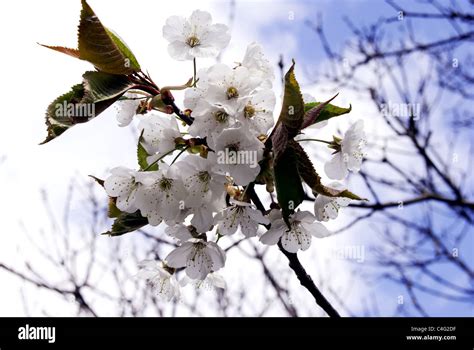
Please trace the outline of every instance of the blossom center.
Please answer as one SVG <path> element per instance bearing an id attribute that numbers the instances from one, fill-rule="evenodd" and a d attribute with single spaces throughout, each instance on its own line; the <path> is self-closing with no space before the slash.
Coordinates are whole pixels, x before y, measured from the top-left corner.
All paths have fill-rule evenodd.
<path id="1" fill-rule="evenodd" d="M 301 233 L 300 226 L 300 221 L 296 221 L 296 220 L 291 223 L 291 231 L 297 235 L 299 235 Z"/>
<path id="2" fill-rule="evenodd" d="M 192 48 L 197 46 L 200 45 L 200 41 L 199 38 L 194 35 L 188 37 L 186 41 L 187 44 Z"/>
<path id="3" fill-rule="evenodd" d="M 254 116 L 256 112 L 255 107 L 250 104 L 247 104 L 244 108 L 244 114 L 245 118 L 249 119 L 253 117 L 255 117 Z"/>
<path id="4" fill-rule="evenodd" d="M 237 153 L 239 149 L 239 145 L 237 144 L 229 144 L 231 145 L 227 145 L 227 147 L 226 147 L 229 153 L 229 154 L 236 153 Z"/>
<path id="5" fill-rule="evenodd" d="M 291 224 L 291 226 L 295 227 L 299 226 L 300 222 L 301 221 L 294 220 Z"/>
<path id="6" fill-rule="evenodd" d="M 209 172 L 205 171 L 202 171 L 197 174 L 199 180 L 204 183 L 208 183 L 210 180 L 210 176 Z"/>
<path id="7" fill-rule="evenodd" d="M 173 180 L 168 178 L 162 178 L 159 183 L 160 188 L 164 191 L 168 191 L 170 190 L 172 186 Z"/>
<path id="8" fill-rule="evenodd" d="M 362 160 L 363 156 L 363 153 L 361 151 L 357 150 L 353 152 L 352 155 L 356 160 Z"/>
<path id="9" fill-rule="evenodd" d="M 237 98 L 239 95 L 237 88 L 236 88 L 232 86 L 228 88 L 226 92 L 227 98 L 230 99 Z"/>
<path id="10" fill-rule="evenodd" d="M 354 150 L 353 149 L 352 155 L 356 160 L 361 161 L 364 155 L 363 152 L 363 148 L 366 142 L 365 139 L 361 139 Z"/>
<path id="11" fill-rule="evenodd" d="M 240 206 L 235 206 L 235 207 L 231 209 L 232 214 L 231 226 L 235 226 L 237 219 L 237 218 L 243 214 L 244 208 Z"/>
<path id="12" fill-rule="evenodd" d="M 214 113 L 215 120 L 220 123 L 226 123 L 228 119 L 229 115 L 224 111 L 218 111 Z"/>
<path id="13" fill-rule="evenodd" d="M 194 264 L 199 263 L 200 261 L 204 263 L 208 268 L 212 269 L 213 264 L 211 259 L 205 251 L 206 247 L 205 243 L 199 242 L 194 244 L 194 250 L 190 257 L 191 262 Z"/>

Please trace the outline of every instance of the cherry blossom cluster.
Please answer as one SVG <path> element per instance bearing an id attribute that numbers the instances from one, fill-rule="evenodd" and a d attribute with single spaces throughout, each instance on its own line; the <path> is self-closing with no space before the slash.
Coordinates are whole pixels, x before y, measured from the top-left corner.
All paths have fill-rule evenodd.
<path id="1" fill-rule="evenodd" d="M 250 43 L 241 61 L 232 65 L 220 63 L 195 71 L 193 83 L 186 87 L 183 104 L 183 113 L 193 121 L 185 125 L 169 114 L 151 110 L 144 114 L 136 112 L 140 109 L 140 99 L 129 92 L 128 99 L 119 101 L 118 124 L 125 127 L 135 118 L 139 119 L 140 143 L 148 155 L 146 169 L 137 170 L 120 167 L 114 168 L 104 184 L 107 194 L 116 199 L 116 208 L 127 213 L 140 212 L 150 225 L 157 226 L 164 223 L 164 232 L 175 240 L 178 246 L 161 261 L 145 261 L 141 263 L 139 275 L 147 280 L 159 294 L 169 300 L 180 296 L 180 287 L 193 281 L 223 288 L 226 284 L 216 272 L 224 266 L 227 254 L 219 245 L 221 236 L 240 235 L 247 237 L 258 237 L 263 244 L 273 245 L 280 242 L 285 250 L 292 253 L 309 248 L 312 236 L 322 238 L 332 234 L 321 222 L 337 218 L 339 208 L 349 205 L 349 199 L 317 196 L 313 213 L 306 211 L 295 211 L 288 223 L 284 221 L 280 210 L 272 209 L 269 213 L 258 210 L 248 197 L 246 190 L 259 174 L 264 153 L 264 143 L 274 125 L 275 94 L 272 88 L 274 72 L 259 43 Z M 230 39 L 229 28 L 223 24 L 213 24 L 210 13 L 197 10 L 188 18 L 174 16 L 169 18 L 163 28 L 163 36 L 169 42 L 168 51 L 173 59 L 193 61 L 195 68 L 197 59 L 215 57 L 228 45 Z M 331 178 L 341 180 L 351 171 L 358 171 L 362 162 L 364 138 L 363 123 L 359 121 L 350 127 L 342 139 L 334 138 L 333 146 L 335 153 L 325 167 L 326 174 Z M 178 281 L 176 272 L 183 269 L 186 277 Z M 320 128 L 324 122 L 314 125 Z M 340 184 L 332 184 L 335 189 Z"/>

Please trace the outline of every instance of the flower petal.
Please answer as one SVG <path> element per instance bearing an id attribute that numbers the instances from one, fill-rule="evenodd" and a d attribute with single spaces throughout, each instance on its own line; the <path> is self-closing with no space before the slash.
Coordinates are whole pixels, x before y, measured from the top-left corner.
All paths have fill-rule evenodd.
<path id="1" fill-rule="evenodd" d="M 303 230 L 293 229 L 283 235 L 281 240 L 283 248 L 287 251 L 291 253 L 296 253 L 299 249 L 303 250 L 307 250 L 310 246 L 311 242 L 311 235 Z"/>
<path id="2" fill-rule="evenodd" d="M 199 232 L 205 232 L 209 231 L 213 223 L 213 221 L 212 210 L 204 206 L 203 207 L 197 208 L 192 209 L 192 210 L 194 214 L 191 223 L 197 230 Z"/>
<path id="3" fill-rule="evenodd" d="M 165 259 L 166 264 L 171 267 L 176 268 L 182 267 L 186 266 L 188 258 L 188 257 L 194 248 L 194 244 L 190 242 L 185 242 L 184 244 L 179 247 L 173 250 Z"/>
<path id="4" fill-rule="evenodd" d="M 192 255 L 187 261 L 186 266 L 186 273 L 191 279 L 195 279 L 204 280 L 209 273 L 212 272 L 212 260 L 205 251 L 205 248 L 196 248 Z"/>
<path id="5" fill-rule="evenodd" d="M 269 245 L 276 245 L 284 233 L 283 227 L 281 227 L 275 228 L 273 227 L 265 233 L 260 237 L 260 241 L 264 244 Z"/>
<path id="6" fill-rule="evenodd" d="M 343 179 L 347 176 L 348 172 L 341 153 L 340 152 L 336 154 L 335 154 L 331 160 L 329 162 L 325 163 L 325 167 L 324 168 L 326 173 L 329 178 L 334 179 L 342 180 Z"/>
<path id="7" fill-rule="evenodd" d="M 327 237 L 332 235 L 332 232 L 327 229 L 324 225 L 318 222 L 311 223 L 313 224 L 302 223 L 302 225 L 306 232 L 308 232 L 315 237 L 320 238 L 322 238 Z"/>
<path id="8" fill-rule="evenodd" d="M 192 56 L 189 54 L 190 48 L 185 42 L 179 41 L 178 40 L 171 42 L 168 46 L 168 52 L 173 59 L 180 60 L 180 61 L 192 59 Z"/>

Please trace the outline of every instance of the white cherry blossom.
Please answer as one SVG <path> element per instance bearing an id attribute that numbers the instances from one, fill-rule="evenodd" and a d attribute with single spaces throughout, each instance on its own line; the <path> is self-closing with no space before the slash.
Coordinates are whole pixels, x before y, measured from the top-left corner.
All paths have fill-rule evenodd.
<path id="1" fill-rule="evenodd" d="M 204 280 L 208 274 L 216 271 L 223 267 L 225 263 L 225 252 L 215 242 L 209 242 L 199 239 L 193 239 L 184 243 L 179 247 L 173 250 L 165 259 L 167 265 L 171 267 L 178 268 L 185 267 L 185 272 L 189 278 L 194 279 Z"/>
<path id="2" fill-rule="evenodd" d="M 212 137 L 211 133 L 219 133 L 235 124 L 235 119 L 233 113 L 234 112 L 224 105 L 211 104 L 206 100 L 202 99 L 197 104 L 192 113 L 194 120 L 193 124 L 188 129 L 189 133 L 194 136 L 205 137 Z"/>
<path id="3" fill-rule="evenodd" d="M 194 286 L 195 288 L 200 289 L 214 290 L 215 289 L 226 289 L 226 282 L 220 274 L 216 273 L 211 273 L 203 280 L 195 280 L 191 279 L 187 276 L 184 276 L 179 282 L 181 287 L 183 287 L 190 284 Z"/>
<path id="4" fill-rule="evenodd" d="M 217 173 L 213 170 L 214 163 L 208 159 L 203 158 L 197 155 L 188 155 L 178 162 L 175 165 L 182 177 L 185 188 L 187 192 L 187 196 L 185 202 L 186 206 L 193 208 L 198 207 L 208 202 L 223 196 L 225 192 L 225 189 L 224 185 L 226 181 L 225 176 Z"/>
<path id="5" fill-rule="evenodd" d="M 123 167 L 117 167 L 111 170 L 111 174 L 104 182 L 104 187 L 107 194 L 111 197 L 116 197 L 116 207 L 122 211 L 132 213 L 137 210 L 136 205 L 136 193 L 141 184 L 136 180 L 137 172 L 131 169 Z"/>
<path id="6" fill-rule="evenodd" d="M 325 164 L 325 171 L 329 178 L 339 180 L 343 179 L 348 175 L 348 171 L 357 172 L 360 170 L 364 154 L 363 153 L 363 148 L 366 142 L 365 138 L 364 125 L 363 120 L 359 120 L 350 126 L 340 144 L 341 150 L 335 154 L 331 160 Z"/>
<path id="7" fill-rule="evenodd" d="M 315 200 L 314 207 L 314 212 L 316 217 L 318 221 L 328 221 L 337 217 L 340 208 L 348 206 L 351 200 L 349 198 L 337 197 L 329 197 L 318 194 Z M 333 182 L 328 185 L 334 189 L 343 190 L 343 185 L 337 182 Z"/>
<path id="8" fill-rule="evenodd" d="M 184 199 L 186 195 L 181 178 L 176 168 L 161 163 L 159 170 L 146 172 L 141 173 L 143 185 L 137 192 L 136 197 L 137 205 L 143 215 L 148 218 L 149 224 L 155 226 L 160 224 L 162 220 L 173 223 L 178 220 L 184 207 Z"/>
<path id="9" fill-rule="evenodd" d="M 217 173 L 213 170 L 214 163 L 197 155 L 188 155 L 174 165 L 178 168 L 179 173 L 181 174 L 186 192 L 185 204 L 189 211 L 193 216 L 191 224 L 196 227 L 198 232 L 207 232 L 213 224 L 213 215 L 218 209 L 225 205 L 225 189 L 224 185 L 226 181 L 225 176 Z"/>
<path id="10" fill-rule="evenodd" d="M 281 211 L 272 210 L 270 214 L 271 228 L 259 238 L 261 242 L 268 245 L 273 245 L 278 243 L 281 238 L 281 243 L 284 249 L 291 253 L 295 253 L 299 250 L 307 250 L 310 246 L 312 236 L 320 238 L 331 235 L 330 231 L 322 224 L 316 221 L 316 219 L 314 215 L 307 211 L 298 211 L 290 216 L 289 220 L 291 228 L 290 230 L 281 216 Z"/>
<path id="11" fill-rule="evenodd" d="M 191 224 L 195 227 L 197 231 L 203 233 L 208 231 L 212 229 L 213 223 L 213 216 L 216 211 L 216 207 L 211 203 L 202 203 L 201 206 L 195 207 L 188 210 L 193 214 L 193 218 L 191 220 Z"/>
<path id="12" fill-rule="evenodd" d="M 215 160 L 216 163 L 213 170 L 224 175 L 230 175 L 234 180 L 237 185 L 246 185 L 255 179 L 260 171 L 260 167 L 257 163 L 263 158 L 263 143 L 254 136 L 250 134 L 243 128 L 231 128 L 225 130 L 215 138 L 215 142 L 213 146 L 215 153 L 210 153 L 209 158 Z"/>
<path id="13" fill-rule="evenodd" d="M 193 238 L 191 231 L 194 228 L 185 225 L 183 224 L 174 224 L 176 225 L 168 226 L 164 229 L 166 234 L 180 242 L 185 242 Z"/>
<path id="14" fill-rule="evenodd" d="M 200 101 L 205 99 L 209 85 L 209 78 L 208 74 L 210 67 L 205 69 L 199 69 L 196 77 L 198 81 L 196 87 L 186 89 L 184 97 L 183 104 L 186 109 L 195 110 L 196 106 Z"/>
<path id="15" fill-rule="evenodd" d="M 197 57 L 215 57 L 227 46 L 230 40 L 229 28 L 223 24 L 212 24 L 212 17 L 210 13 L 203 11 L 195 10 L 189 18 L 174 16 L 168 18 L 163 29 L 163 37 L 170 42 L 168 46 L 168 51 L 171 57 L 177 60 L 190 60 Z"/>
<path id="16" fill-rule="evenodd" d="M 244 236 L 249 237 L 253 237 L 257 235 L 258 228 L 259 224 L 270 224 L 268 218 L 264 217 L 261 212 L 256 209 L 249 203 L 232 200 L 231 202 L 233 205 L 226 208 L 216 215 L 214 219 L 219 234 L 224 235 L 230 235 L 235 233 L 239 227 Z"/>
<path id="17" fill-rule="evenodd" d="M 160 261 L 148 260 L 144 260 L 138 264 L 140 269 L 136 276 L 145 280 L 152 286 L 154 292 L 165 300 L 170 301 L 173 299 L 179 299 L 180 295 L 180 285 L 173 273 L 172 275 Z"/>
<path id="18" fill-rule="evenodd" d="M 273 90 L 265 89 L 264 90 L 260 90 L 252 94 L 247 98 L 242 100 L 240 105 L 237 110 L 237 118 L 244 127 L 252 131 L 256 132 L 257 135 L 266 134 L 270 128 L 274 125 L 273 112 L 276 102 L 276 98 Z"/>
<path id="19" fill-rule="evenodd" d="M 122 127 L 128 126 L 131 122 L 136 114 L 138 108 L 140 103 L 140 99 L 137 99 L 138 95 L 132 93 L 128 93 L 124 95 L 124 99 L 117 101 L 114 105 L 117 110 L 116 118 L 119 126 Z"/>
<path id="20" fill-rule="evenodd" d="M 162 155 L 167 153 L 175 148 L 175 139 L 182 136 L 181 135 L 176 119 L 170 115 L 164 115 L 153 112 L 150 112 L 140 117 L 141 120 L 138 129 L 143 131 L 143 139 L 142 144 L 146 151 L 150 154 L 158 153 Z"/>
<path id="21" fill-rule="evenodd" d="M 258 87 L 261 82 L 261 80 L 256 77 L 251 78 L 250 72 L 247 68 L 240 66 L 234 69 L 224 64 L 219 63 L 211 67 L 208 72 L 209 84 L 205 98 L 209 103 L 226 106 L 231 113 L 235 113 L 241 105 L 241 101 L 246 98 Z"/>
<path id="22" fill-rule="evenodd" d="M 264 83 L 265 87 L 272 88 L 272 83 L 275 77 L 272 65 L 270 63 L 264 56 L 263 49 L 259 43 L 253 42 L 247 46 L 245 55 L 242 61 L 241 65 L 249 70 L 251 76 L 255 77 L 256 76 L 266 83 Z"/>

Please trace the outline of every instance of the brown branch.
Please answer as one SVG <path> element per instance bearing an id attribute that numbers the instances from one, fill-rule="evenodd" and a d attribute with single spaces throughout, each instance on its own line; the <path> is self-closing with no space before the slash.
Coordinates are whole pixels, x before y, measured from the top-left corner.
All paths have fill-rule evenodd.
<path id="1" fill-rule="evenodd" d="M 425 44 L 421 43 L 409 48 L 402 48 L 397 50 L 389 51 L 381 52 L 383 51 L 377 51 L 371 54 L 366 54 L 366 57 L 362 60 L 358 62 L 353 65 L 353 69 L 365 65 L 373 60 L 382 59 L 389 57 L 398 57 L 411 54 L 416 52 L 423 51 L 427 51 L 436 48 L 455 43 L 458 43 L 465 40 L 471 40 L 474 36 L 474 31 L 470 31 L 462 34 L 450 37 L 437 41 Z"/>
<path id="2" fill-rule="evenodd" d="M 31 278 L 24 274 L 0 262 L 0 268 L 25 281 L 36 286 L 36 287 L 45 289 L 59 294 L 63 296 L 72 295 L 78 303 L 80 308 L 85 310 L 89 312 L 92 316 L 96 317 L 98 316 L 89 304 L 85 300 L 81 292 L 81 288 L 77 286 L 72 290 L 61 289 L 59 288 Z"/>
<path id="3" fill-rule="evenodd" d="M 360 208 L 378 210 L 384 210 L 382 209 L 397 207 L 401 205 L 406 206 L 432 200 L 437 201 L 451 205 L 456 206 L 468 208 L 474 210 L 474 203 L 461 200 L 447 198 L 432 194 L 421 195 L 421 196 L 405 200 L 395 201 L 383 203 L 365 204 L 366 203 L 354 204 L 350 204 L 350 207 L 356 208 Z"/>
<path id="4" fill-rule="evenodd" d="M 449 20 L 458 19 L 462 21 L 469 22 L 474 21 L 474 15 L 467 13 L 463 13 L 452 10 L 448 10 L 447 12 L 439 13 L 434 13 L 414 12 L 408 11 L 403 8 L 391 0 L 387 0 L 386 3 L 393 7 L 395 10 L 403 12 L 403 17 L 409 17 L 427 19 L 437 19 L 435 20 L 444 19 Z"/>

